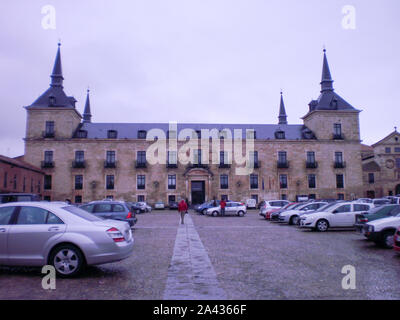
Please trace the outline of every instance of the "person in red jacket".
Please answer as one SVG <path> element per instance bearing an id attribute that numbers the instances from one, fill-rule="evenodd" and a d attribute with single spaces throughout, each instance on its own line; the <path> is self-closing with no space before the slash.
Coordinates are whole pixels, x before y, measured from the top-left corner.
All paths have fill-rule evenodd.
<path id="1" fill-rule="evenodd" d="M 225 199 L 222 199 L 220 203 L 221 209 L 221 213 L 223 217 L 225 214 L 225 210 L 226 204 Z"/>
<path id="2" fill-rule="evenodd" d="M 182 199 L 178 205 L 178 210 L 181 216 L 181 224 L 184 224 L 184 217 L 187 212 L 188 208 L 188 206 L 186 202 Z"/>

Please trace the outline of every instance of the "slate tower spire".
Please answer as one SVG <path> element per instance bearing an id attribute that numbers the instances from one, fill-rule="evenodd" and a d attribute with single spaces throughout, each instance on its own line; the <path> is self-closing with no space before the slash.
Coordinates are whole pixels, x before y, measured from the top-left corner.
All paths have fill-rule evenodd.
<path id="1" fill-rule="evenodd" d="M 284 102 L 283 98 L 283 94 L 281 90 L 280 106 L 279 115 L 279 123 L 280 125 L 284 125 L 288 124 L 287 119 L 287 117 Z"/>
<path id="2" fill-rule="evenodd" d="M 90 106 L 90 99 L 89 95 L 90 91 L 88 88 L 87 92 L 87 96 L 86 100 L 85 107 L 83 115 L 83 123 L 91 123 L 91 118 L 92 116 Z"/>

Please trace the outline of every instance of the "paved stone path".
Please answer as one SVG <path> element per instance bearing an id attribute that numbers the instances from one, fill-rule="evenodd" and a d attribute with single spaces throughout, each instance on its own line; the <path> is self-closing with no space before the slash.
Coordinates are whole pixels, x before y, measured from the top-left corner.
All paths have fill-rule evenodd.
<path id="1" fill-rule="evenodd" d="M 168 271 L 168 275 L 164 297 L 165 300 L 223 300 L 228 298 L 223 289 L 220 288 L 215 272 L 208 255 L 196 230 L 192 219 L 188 213 L 185 218 L 185 225 L 179 225 L 175 243 L 174 251 Z"/>

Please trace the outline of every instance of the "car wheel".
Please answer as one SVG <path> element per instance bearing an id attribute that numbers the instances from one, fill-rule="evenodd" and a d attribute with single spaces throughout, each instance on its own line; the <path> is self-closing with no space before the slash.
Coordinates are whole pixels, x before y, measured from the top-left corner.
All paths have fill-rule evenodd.
<path id="1" fill-rule="evenodd" d="M 322 219 L 318 221 L 317 220 L 316 226 L 316 230 L 320 232 L 324 232 L 328 230 L 329 226 L 329 224 L 327 220 L 323 219 Z"/>
<path id="2" fill-rule="evenodd" d="M 294 216 L 290 218 L 289 223 L 292 227 L 292 225 L 297 225 L 299 222 L 299 218 L 298 216 Z"/>
<path id="3" fill-rule="evenodd" d="M 203 209 L 201 212 L 202 215 L 206 215 L 207 211 L 207 209 Z"/>
<path id="4" fill-rule="evenodd" d="M 85 265 L 85 260 L 83 255 L 79 249 L 72 245 L 66 244 L 57 247 L 53 249 L 50 255 L 49 262 L 52 266 L 54 266 L 57 273 L 60 277 L 71 277 L 75 276 L 81 272 Z"/>
<path id="5" fill-rule="evenodd" d="M 239 217 L 243 217 L 244 216 L 244 212 L 243 211 L 239 211 L 238 214 Z"/>
<path id="6" fill-rule="evenodd" d="M 394 231 L 387 231 L 382 235 L 382 239 L 381 243 L 383 247 L 388 249 L 392 249 L 394 245 Z"/>
<path id="7" fill-rule="evenodd" d="M 215 217 L 219 216 L 218 215 L 218 211 L 215 211 L 211 214 Z"/>

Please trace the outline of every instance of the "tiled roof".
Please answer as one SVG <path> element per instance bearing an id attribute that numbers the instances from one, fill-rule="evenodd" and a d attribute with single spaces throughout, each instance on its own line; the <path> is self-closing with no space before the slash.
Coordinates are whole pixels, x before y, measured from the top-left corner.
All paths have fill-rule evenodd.
<path id="1" fill-rule="evenodd" d="M 15 158 L 11 158 L 1 155 L 0 156 L 0 162 L 6 163 L 14 166 L 33 171 L 44 174 L 44 173 L 41 169 L 30 164 L 22 160 L 21 161 L 21 157 Z"/>
<path id="2" fill-rule="evenodd" d="M 251 124 L 208 124 L 178 123 L 177 126 L 178 133 L 187 128 L 195 131 L 205 129 L 216 129 L 220 131 L 224 129 L 229 129 L 233 134 L 235 129 L 242 129 L 242 139 L 246 138 L 246 129 L 254 129 L 256 132 L 256 139 L 275 139 L 275 132 L 280 131 L 285 131 L 286 140 L 297 140 L 304 139 L 303 131 L 308 129 L 303 125 L 293 125 Z M 79 129 L 87 131 L 87 139 L 107 139 L 108 130 L 114 130 L 118 132 L 118 139 L 138 139 L 138 131 L 142 130 L 148 132 L 152 129 L 161 129 L 167 136 L 167 132 L 169 129 L 169 123 L 83 123 Z"/>

